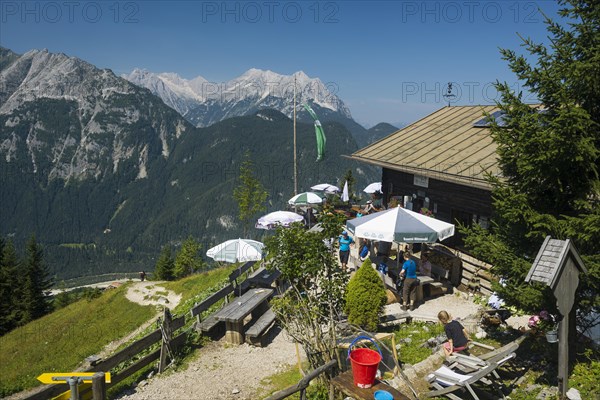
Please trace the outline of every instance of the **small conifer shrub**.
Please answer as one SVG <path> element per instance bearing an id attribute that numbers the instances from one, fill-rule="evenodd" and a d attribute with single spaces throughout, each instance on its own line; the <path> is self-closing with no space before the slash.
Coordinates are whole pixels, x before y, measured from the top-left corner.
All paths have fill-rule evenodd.
<path id="1" fill-rule="evenodd" d="M 378 273 L 371 267 L 371 261 L 367 259 L 350 280 L 347 288 L 346 297 L 346 306 L 345 310 L 348 315 L 348 321 L 359 326 L 368 331 L 372 332 L 376 331 L 379 318 L 382 313 L 387 300 L 385 287 Z"/>

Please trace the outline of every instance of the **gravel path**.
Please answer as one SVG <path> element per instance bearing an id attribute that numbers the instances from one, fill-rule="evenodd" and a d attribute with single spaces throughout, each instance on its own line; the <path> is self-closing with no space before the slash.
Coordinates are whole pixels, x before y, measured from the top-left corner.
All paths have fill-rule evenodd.
<path id="1" fill-rule="evenodd" d="M 297 360 L 294 344 L 284 332 L 275 332 L 271 342 L 264 349 L 245 344 L 238 346 L 227 344 L 224 340 L 213 342 L 198 350 L 197 358 L 190 362 L 186 370 L 154 377 L 149 380 L 141 382 L 138 387 L 122 395 L 119 399 L 130 400 L 178 399 L 253 400 L 259 398 L 257 393 L 262 393 L 262 386 L 268 385 L 269 381 L 261 381 L 276 373 L 296 364 Z M 455 317 L 463 319 L 476 314 L 480 307 L 472 302 L 468 296 L 460 293 L 451 294 L 428 300 L 413 312 L 415 319 L 437 319 L 437 313 L 444 308 Z M 386 306 L 386 313 L 396 313 L 400 311 L 398 303 Z"/>
<path id="2" fill-rule="evenodd" d="M 286 370 L 297 362 L 297 358 L 294 344 L 284 332 L 274 332 L 272 340 L 266 347 L 260 348 L 246 344 L 235 346 L 226 343 L 222 340 L 217 342 L 212 342 L 200 349 L 197 358 L 190 362 L 187 369 L 176 373 L 157 376 L 148 381 L 142 381 L 135 389 L 117 398 L 131 400 L 145 400 L 164 399 L 185 400 L 192 399 L 255 400 L 258 388 L 269 384 L 268 380 L 261 384 L 262 380 L 280 371 Z"/>

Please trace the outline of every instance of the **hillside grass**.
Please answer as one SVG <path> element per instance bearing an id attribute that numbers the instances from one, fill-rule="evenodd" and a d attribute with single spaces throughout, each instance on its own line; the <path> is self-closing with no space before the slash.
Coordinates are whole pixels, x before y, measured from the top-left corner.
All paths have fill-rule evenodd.
<path id="1" fill-rule="evenodd" d="M 36 377 L 45 372 L 71 372 L 89 356 L 100 352 L 106 345 L 127 335 L 157 314 L 157 308 L 153 306 L 143 306 L 130 302 L 125 296 L 128 285 L 124 285 L 118 288 L 106 291 L 99 297 L 91 300 L 83 299 L 10 332 L 0 338 L 0 398 L 39 385 Z M 223 267 L 187 277 L 178 281 L 160 283 L 164 288 L 182 295 L 181 303 L 171 312 L 182 315 L 188 312 L 193 303 L 210 294 L 212 288 L 224 282 L 237 265 L 228 265 Z"/>
<path id="2" fill-rule="evenodd" d="M 230 273 L 234 271 L 239 265 L 237 264 L 227 264 L 220 267 L 186 277 L 176 281 L 164 282 L 159 285 L 167 289 L 183 296 L 178 306 L 171 311 L 176 314 L 182 314 L 188 312 L 196 301 L 200 301 L 209 295 L 207 291 L 226 281 Z"/>
<path id="3" fill-rule="evenodd" d="M 83 299 L 58 311 L 45 316 L 13 331 L 0 338 L 0 349 L 2 353 L 2 361 L 0 365 L 0 397 L 39 385 L 36 377 L 45 372 L 69 372 L 75 369 L 85 358 L 98 352 L 107 344 L 124 336 L 156 314 L 155 308 L 132 303 L 125 298 L 126 285 L 116 289 L 107 291 L 97 298 L 90 301 Z"/>

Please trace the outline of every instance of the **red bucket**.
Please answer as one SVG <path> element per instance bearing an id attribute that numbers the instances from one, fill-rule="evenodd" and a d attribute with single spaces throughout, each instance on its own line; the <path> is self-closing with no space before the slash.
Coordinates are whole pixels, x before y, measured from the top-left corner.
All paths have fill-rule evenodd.
<path id="1" fill-rule="evenodd" d="M 378 368 L 379 363 L 382 359 L 381 353 L 376 343 L 370 338 L 362 336 L 354 340 L 350 346 L 349 353 L 353 375 L 354 384 L 361 388 L 370 388 L 374 383 Z M 357 340 L 370 339 L 376 346 L 378 348 L 379 352 L 366 348 L 359 348 L 351 350 L 352 346 Z"/>

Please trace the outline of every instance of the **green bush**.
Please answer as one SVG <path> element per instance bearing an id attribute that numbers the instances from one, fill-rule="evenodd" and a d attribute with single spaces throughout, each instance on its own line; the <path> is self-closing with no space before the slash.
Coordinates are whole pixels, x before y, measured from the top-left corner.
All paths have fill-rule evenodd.
<path id="1" fill-rule="evenodd" d="M 379 275 L 371 266 L 370 260 L 366 260 L 351 279 L 348 285 L 346 295 L 346 306 L 345 310 L 348 315 L 348 321 L 361 327 L 366 330 L 371 332 L 376 330 L 380 315 L 382 314 L 384 305 L 386 304 L 387 298 L 384 285 Z"/>

